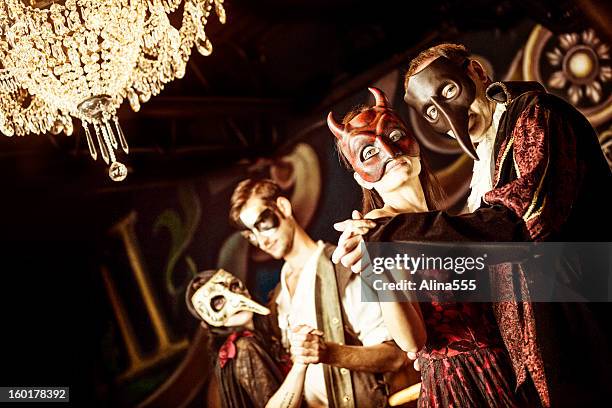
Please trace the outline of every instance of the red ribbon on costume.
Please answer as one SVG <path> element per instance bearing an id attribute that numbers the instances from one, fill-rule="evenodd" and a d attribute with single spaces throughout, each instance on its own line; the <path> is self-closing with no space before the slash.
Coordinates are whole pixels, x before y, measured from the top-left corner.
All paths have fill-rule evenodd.
<path id="1" fill-rule="evenodd" d="M 279 366 L 280 370 L 284 377 L 286 377 L 292 367 L 293 363 L 289 354 L 283 354 L 280 359 Z"/>
<path id="2" fill-rule="evenodd" d="M 223 368 L 228 360 L 235 358 L 237 351 L 235 344 L 235 341 L 240 337 L 252 337 L 253 333 L 247 330 L 230 334 L 219 350 L 218 354 L 219 362 L 220 367 Z"/>

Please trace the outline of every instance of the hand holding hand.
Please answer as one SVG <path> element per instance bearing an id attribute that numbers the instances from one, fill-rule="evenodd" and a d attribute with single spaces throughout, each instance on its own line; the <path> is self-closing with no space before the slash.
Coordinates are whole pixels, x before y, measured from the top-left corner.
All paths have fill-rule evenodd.
<path id="1" fill-rule="evenodd" d="M 327 348 L 327 346 L 323 338 L 323 332 L 306 325 L 299 325 L 291 329 L 291 333 L 289 334 L 290 350 L 294 364 L 315 364 L 324 362 Z"/>

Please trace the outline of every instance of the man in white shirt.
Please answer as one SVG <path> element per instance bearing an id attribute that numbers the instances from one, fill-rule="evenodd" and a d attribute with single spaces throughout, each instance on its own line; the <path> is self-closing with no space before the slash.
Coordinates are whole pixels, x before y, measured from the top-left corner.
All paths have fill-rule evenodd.
<path id="1" fill-rule="evenodd" d="M 243 235 L 254 245 L 277 259 L 283 259 L 285 263 L 281 271 L 281 280 L 274 297 L 283 346 L 291 352 L 294 363 L 307 365 L 303 391 L 303 397 L 309 407 L 325 406 L 368 407 L 386 406 L 387 386 L 377 373 L 395 372 L 406 365 L 406 356 L 393 341 L 383 321 L 380 306 L 377 302 L 361 302 L 361 285 L 359 277 L 340 265 L 333 265 L 329 258 L 334 248 L 320 241 L 316 243 L 294 219 L 290 201 L 281 195 L 280 187 L 269 180 L 246 179 L 237 186 L 231 200 L 230 221 L 243 230 Z"/>

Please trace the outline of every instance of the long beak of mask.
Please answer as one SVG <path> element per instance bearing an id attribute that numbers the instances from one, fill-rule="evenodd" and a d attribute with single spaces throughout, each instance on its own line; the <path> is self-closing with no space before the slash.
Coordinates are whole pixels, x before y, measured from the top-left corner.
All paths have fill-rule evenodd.
<path id="1" fill-rule="evenodd" d="M 476 97 L 476 85 L 468 73 L 469 59 L 460 64 L 441 56 L 409 78 L 404 99 L 407 104 L 422 114 L 436 132 L 445 133 L 451 130 L 462 149 L 474 160 L 479 160 L 469 134 L 469 109 Z M 449 84 L 455 84 L 456 93 L 445 98 L 440 91 Z M 438 112 L 438 116 L 433 119 L 424 113 L 429 107 L 433 104 Z"/>
<path id="2" fill-rule="evenodd" d="M 247 297 L 241 294 L 233 293 L 229 292 L 226 296 L 228 302 L 235 310 L 240 311 L 248 311 L 262 315 L 266 315 L 270 314 L 270 310 L 262 305 Z"/>
<path id="3" fill-rule="evenodd" d="M 236 314 L 243 311 L 253 312 L 262 315 L 266 315 L 270 314 L 270 310 L 251 299 L 248 295 L 248 291 L 241 286 L 240 291 L 234 291 L 230 290 L 231 284 L 240 281 L 227 271 L 221 269 L 192 295 L 191 301 L 196 312 L 205 322 L 212 326 L 217 327 L 225 326 L 229 319 Z"/>
<path id="4" fill-rule="evenodd" d="M 474 160 L 479 160 L 476 150 L 471 140 L 469 133 L 469 113 L 468 108 L 461 106 L 453 106 L 445 104 L 439 97 L 433 97 L 430 99 L 446 123 L 448 128 L 452 131 L 455 136 L 457 141 L 465 153 L 469 155 Z"/>

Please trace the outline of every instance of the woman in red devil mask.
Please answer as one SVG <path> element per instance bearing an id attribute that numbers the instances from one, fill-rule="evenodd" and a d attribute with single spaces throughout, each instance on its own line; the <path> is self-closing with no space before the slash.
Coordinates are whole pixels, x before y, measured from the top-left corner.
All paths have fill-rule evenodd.
<path id="1" fill-rule="evenodd" d="M 446 296 L 442 298 L 432 294 L 430 300 L 419 304 L 423 321 L 414 323 L 415 328 L 425 323 L 427 340 L 418 357 L 422 380 L 418 407 L 511 407 L 538 406 L 537 399 L 525 391 L 517 392 L 513 391 L 514 375 L 492 313 L 491 303 L 460 303 Z M 343 160 L 354 172 L 354 177 L 363 190 L 363 210 L 365 214 L 362 231 L 350 239 L 361 239 L 360 233 L 369 241 L 385 240 L 377 232 L 375 220 L 409 212 L 424 212 L 435 209 L 441 191 L 420 156 L 419 145 L 408 128 L 392 109 L 384 94 L 376 88 L 369 88 L 376 100 L 375 106 L 356 108 L 346 116 L 341 124 L 335 121 L 331 112 L 328 117 L 328 126 L 336 138 L 337 146 Z M 402 347 L 401 330 L 389 328 L 398 343 Z M 427 271 L 429 278 L 437 278 L 436 271 Z M 387 326 L 398 326 L 396 320 L 387 322 Z M 403 327 L 404 331 L 410 331 L 411 327 Z"/>

